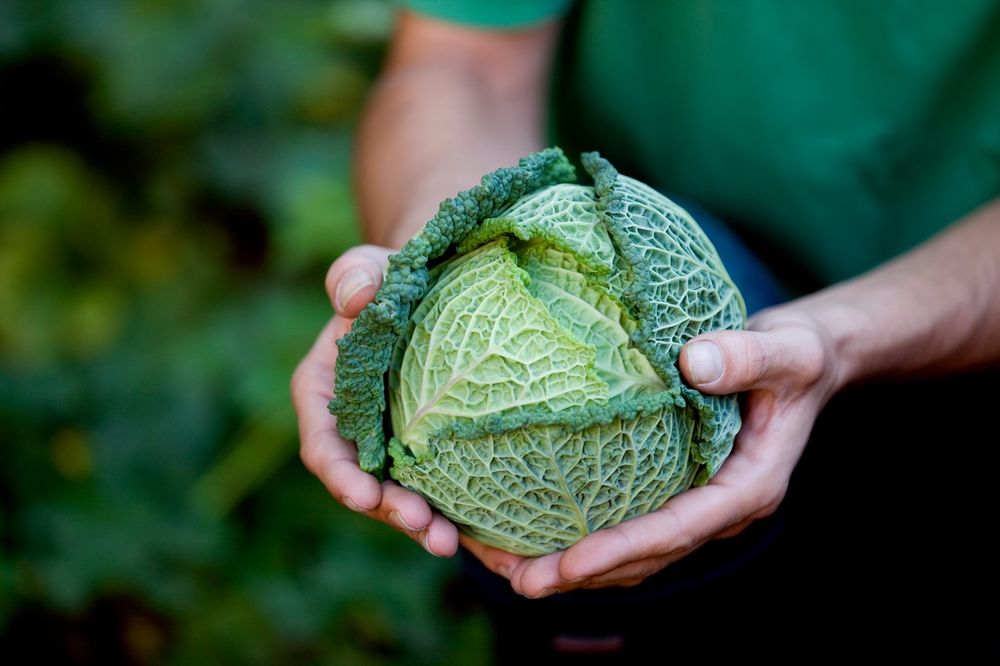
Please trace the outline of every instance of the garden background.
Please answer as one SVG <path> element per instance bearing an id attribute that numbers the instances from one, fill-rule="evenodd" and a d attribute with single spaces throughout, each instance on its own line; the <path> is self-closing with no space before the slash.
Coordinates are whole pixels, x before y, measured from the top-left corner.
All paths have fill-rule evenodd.
<path id="1" fill-rule="evenodd" d="M 38 663 L 121 664 L 476 664 L 488 650 L 486 621 L 456 585 L 454 563 L 430 557 L 408 539 L 340 507 L 301 466 L 288 382 L 293 369 L 331 313 L 322 280 L 329 263 L 359 239 L 350 181 L 352 133 L 391 29 L 391 6 L 376 0 L 193 1 L 6 0 L 0 11 L 0 654 L 31 654 Z"/>

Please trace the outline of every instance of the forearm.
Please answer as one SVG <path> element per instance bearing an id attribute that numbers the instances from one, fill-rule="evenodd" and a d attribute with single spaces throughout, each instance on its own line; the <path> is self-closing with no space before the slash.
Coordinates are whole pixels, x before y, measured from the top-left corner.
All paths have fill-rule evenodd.
<path id="1" fill-rule="evenodd" d="M 900 376 L 958 371 L 1000 360 L 1000 198 L 976 211 L 918 248 L 856 279 L 822 291 L 795 304 L 828 331 L 842 370 L 838 373 L 837 386 L 877 376 Z"/>
<path id="2" fill-rule="evenodd" d="M 542 148 L 544 99 L 548 77 L 548 60 L 555 37 L 555 26 L 524 33 L 488 37 L 496 41 L 491 45 L 478 35 L 475 48 L 467 49 L 462 43 L 449 48 L 448 40 L 458 29 L 404 15 L 398 38 L 383 76 L 368 103 L 358 138 L 356 179 L 365 235 L 372 242 L 398 248 L 434 214 L 440 201 L 476 184 L 481 175 L 501 166 L 515 164 L 520 157 Z M 525 49 L 503 60 L 502 66 L 490 61 L 493 46 L 500 52 L 518 46 L 518 40 L 526 40 Z M 439 46 L 427 47 L 420 43 L 430 41 Z M 413 20 L 419 23 L 414 38 Z M 451 30 L 442 37 L 437 31 Z"/>

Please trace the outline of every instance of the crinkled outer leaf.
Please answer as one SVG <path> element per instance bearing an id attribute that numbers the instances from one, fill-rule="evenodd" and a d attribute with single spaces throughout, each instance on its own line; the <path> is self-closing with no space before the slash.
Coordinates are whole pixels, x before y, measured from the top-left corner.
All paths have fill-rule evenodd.
<path id="1" fill-rule="evenodd" d="M 713 330 L 742 328 L 746 317 L 744 301 L 708 238 L 687 212 L 666 197 L 638 181 L 619 175 L 612 165 L 595 153 L 582 155 L 584 168 L 594 178 L 598 209 L 615 245 L 619 273 L 627 276 L 621 296 L 629 311 L 639 322 L 639 328 L 633 336 L 635 343 L 662 377 L 677 377 L 676 361 L 684 342 L 700 334 Z M 686 396 L 702 412 L 694 456 L 707 466 L 697 481 L 703 484 L 715 473 L 731 450 L 733 438 L 741 426 L 737 396 L 707 396 L 689 389 Z"/>
<path id="2" fill-rule="evenodd" d="M 387 459 L 382 417 L 386 407 L 384 380 L 396 339 L 406 328 L 412 310 L 427 291 L 429 278 L 428 262 L 442 255 L 453 243 L 457 243 L 483 219 L 496 215 L 525 195 L 546 186 L 575 180 L 575 172 L 559 148 L 551 148 L 522 159 L 519 166 L 500 169 L 484 177 L 479 185 L 443 202 L 438 212 L 415 238 L 408 242 L 399 253 L 390 257 L 389 268 L 374 302 L 365 307 L 353 324 L 351 332 L 338 341 L 339 352 L 336 368 L 336 397 L 330 402 L 330 409 L 337 417 L 337 426 L 343 436 L 357 442 L 360 467 L 366 471 L 381 474 Z"/>
<path id="3" fill-rule="evenodd" d="M 464 253 L 502 234 L 511 234 L 522 240 L 540 240 L 574 255 L 588 270 L 598 274 L 608 274 L 614 269 L 615 251 L 605 226 L 600 221 L 593 187 L 568 184 L 562 184 L 543 189 L 522 199 L 499 217 L 484 220 L 481 226 L 471 232 L 458 247 L 458 253 Z"/>
<path id="4" fill-rule="evenodd" d="M 493 434 L 489 433 L 466 439 L 446 433 L 432 441 L 433 455 L 418 461 L 408 454 L 396 439 L 392 439 L 393 477 L 408 487 L 416 489 L 446 516 L 462 526 L 464 531 L 483 542 L 520 555 L 540 555 L 569 547 L 588 533 L 658 508 L 671 496 L 689 487 L 699 466 L 689 454 L 695 418 L 688 408 L 677 407 L 670 393 L 661 393 L 659 401 L 648 401 L 644 411 L 626 410 L 622 415 L 578 429 L 566 426 L 537 424 Z"/>

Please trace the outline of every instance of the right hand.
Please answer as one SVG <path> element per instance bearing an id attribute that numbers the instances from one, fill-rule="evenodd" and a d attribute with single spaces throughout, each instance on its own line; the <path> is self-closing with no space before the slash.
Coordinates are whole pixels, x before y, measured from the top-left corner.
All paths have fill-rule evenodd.
<path id="1" fill-rule="evenodd" d="M 300 453 L 305 466 L 320 479 L 335 498 L 350 509 L 386 523 L 414 539 L 431 554 L 438 556 L 453 556 L 458 548 L 458 532 L 454 524 L 431 509 L 424 499 L 390 480 L 379 483 L 376 478 L 360 469 L 354 444 L 342 438 L 337 430 L 336 417 L 329 413 L 327 406 L 333 395 L 337 350 L 336 341 L 350 330 L 353 320 L 373 298 L 380 285 L 391 249 L 373 245 L 362 245 L 346 252 L 331 265 L 326 278 L 326 288 L 335 312 L 304 359 L 300 362 L 291 379 L 291 395 L 298 419 L 301 445 Z"/>
<path id="2" fill-rule="evenodd" d="M 670 499 L 658 509 L 589 534 L 564 551 L 524 560 L 509 571 L 513 591 L 533 599 L 575 589 L 634 586 L 714 539 L 736 536 L 754 521 L 773 514 L 784 497 L 792 472 L 804 449 L 815 420 L 827 401 L 842 387 L 848 372 L 822 320 L 794 301 L 762 312 L 751 318 L 745 331 L 712 331 L 699 336 L 682 347 L 678 364 L 688 384 L 706 394 L 745 394 L 742 426 L 732 451 L 717 475 L 706 485 L 689 489 Z"/>

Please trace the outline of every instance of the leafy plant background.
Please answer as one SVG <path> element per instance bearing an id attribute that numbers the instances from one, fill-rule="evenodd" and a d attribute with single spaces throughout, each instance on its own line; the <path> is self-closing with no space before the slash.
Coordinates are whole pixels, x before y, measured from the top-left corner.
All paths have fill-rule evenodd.
<path id="1" fill-rule="evenodd" d="M 391 5 L 377 0 L 132 0 L 7 0 L 0 13 L 0 654 L 32 654 L 39 663 L 388 664 L 482 663 L 489 646 L 485 617 L 462 594 L 452 562 L 429 557 L 407 539 L 340 508 L 298 462 L 296 425 L 287 390 L 291 371 L 331 312 L 321 282 L 329 262 L 358 239 L 349 175 L 353 126 L 391 30 Z"/>

